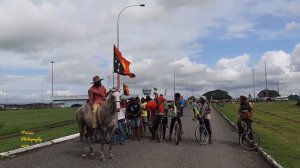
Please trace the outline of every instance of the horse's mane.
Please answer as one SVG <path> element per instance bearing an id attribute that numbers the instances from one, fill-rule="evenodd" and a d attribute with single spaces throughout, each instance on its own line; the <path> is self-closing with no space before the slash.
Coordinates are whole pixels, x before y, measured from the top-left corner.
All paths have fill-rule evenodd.
<path id="1" fill-rule="evenodd" d="M 109 94 L 106 99 L 106 102 L 105 100 L 103 104 L 102 107 L 103 105 L 102 109 L 107 108 L 111 108 L 109 106 L 111 105 L 112 101 L 112 94 L 117 91 L 118 91 L 118 90 L 114 88 L 112 89 L 111 89 Z"/>

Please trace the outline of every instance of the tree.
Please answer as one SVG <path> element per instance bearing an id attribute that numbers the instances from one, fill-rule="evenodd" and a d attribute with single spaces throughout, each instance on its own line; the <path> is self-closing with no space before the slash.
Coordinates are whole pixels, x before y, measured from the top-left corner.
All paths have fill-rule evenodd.
<path id="1" fill-rule="evenodd" d="M 288 98 L 290 100 L 298 100 L 298 95 L 292 94 L 293 95 L 289 95 Z"/>
<path id="2" fill-rule="evenodd" d="M 267 90 L 268 94 L 268 96 L 266 94 L 266 89 L 263 90 L 258 93 L 258 97 L 268 97 L 272 97 L 272 98 L 280 96 L 278 92 L 275 90 Z"/>
<path id="3" fill-rule="evenodd" d="M 217 89 L 218 90 L 210 91 L 204 94 L 204 96 L 205 96 L 209 99 L 211 98 L 215 100 L 221 100 L 226 99 L 231 100 L 232 98 L 228 93 L 228 92 Z"/>

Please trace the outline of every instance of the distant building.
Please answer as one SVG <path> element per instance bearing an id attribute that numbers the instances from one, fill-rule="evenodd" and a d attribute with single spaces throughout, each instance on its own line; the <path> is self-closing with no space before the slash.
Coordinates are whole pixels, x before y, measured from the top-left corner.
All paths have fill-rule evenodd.
<path id="1" fill-rule="evenodd" d="M 151 89 L 143 89 L 142 91 L 145 96 L 150 96 L 151 94 Z"/>
<path id="2" fill-rule="evenodd" d="M 86 103 L 88 99 L 88 95 L 76 95 L 72 96 L 55 96 L 52 98 L 53 106 L 56 107 L 71 107 L 73 105 L 77 104 L 82 105 Z"/>

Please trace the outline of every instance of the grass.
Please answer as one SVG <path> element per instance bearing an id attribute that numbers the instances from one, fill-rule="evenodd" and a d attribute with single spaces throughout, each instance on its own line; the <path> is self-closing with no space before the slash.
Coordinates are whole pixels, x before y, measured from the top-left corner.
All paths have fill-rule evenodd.
<path id="1" fill-rule="evenodd" d="M 45 128 L 56 123 L 58 123 L 69 122 L 74 121 L 75 124 L 75 113 L 76 109 L 72 108 L 51 108 L 47 109 L 43 109 L 25 110 L 18 110 L 4 111 L 0 112 L 0 125 L 2 125 L 2 128 L 0 130 L 0 136 L 6 135 L 14 133 L 19 133 L 24 130 L 28 131 L 31 130 L 38 128 Z"/>
<path id="2" fill-rule="evenodd" d="M 27 142 L 21 141 L 21 137 L 38 138 L 42 139 L 42 142 L 45 142 L 51 140 L 68 135 L 73 134 L 78 132 L 78 127 L 75 125 L 67 125 L 67 126 L 56 128 L 33 134 L 34 135 L 22 135 L 12 138 L 1 140 L 0 145 L 0 152 L 3 152 L 22 147 L 22 145 L 33 145 L 38 143 L 32 142 Z"/>
<path id="3" fill-rule="evenodd" d="M 78 128 L 75 122 L 75 116 L 76 108 L 52 108 L 50 109 L 44 109 L 24 110 L 20 110 L 4 111 L 0 112 L 0 130 L 0 152 L 3 152 L 21 147 L 21 145 L 32 145 L 37 143 L 31 142 L 27 142 L 21 141 L 21 137 L 37 138 L 40 137 L 43 142 L 51 140 L 60 137 L 78 132 Z M 21 131 L 31 131 L 35 134 L 29 135 L 22 135 Z M 11 135 L 11 137 L 7 139 L 7 135 Z M 61 127 L 54 127 L 59 125 Z"/>
<path id="4" fill-rule="evenodd" d="M 268 154 L 272 155 L 282 166 L 290 168 L 299 167 L 300 163 L 300 108 L 296 106 L 296 102 L 267 102 L 261 103 L 259 102 L 254 105 L 255 110 L 253 116 L 254 121 L 253 126 L 254 131 L 258 133 L 261 139 L 261 145 Z M 225 104 L 224 108 L 217 108 L 232 121 L 236 123 L 238 116 L 237 114 L 238 104 Z"/>

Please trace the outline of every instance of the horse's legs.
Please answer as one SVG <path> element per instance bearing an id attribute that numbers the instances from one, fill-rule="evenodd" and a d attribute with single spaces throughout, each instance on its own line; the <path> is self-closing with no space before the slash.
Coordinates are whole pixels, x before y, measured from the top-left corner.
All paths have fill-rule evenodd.
<path id="1" fill-rule="evenodd" d="M 105 160 L 104 149 L 105 139 L 106 139 L 104 135 L 106 134 L 101 132 L 100 144 L 101 144 L 100 156 L 100 160 L 103 161 Z"/>
<path id="2" fill-rule="evenodd" d="M 84 146 L 82 152 L 82 157 L 85 157 L 86 155 L 85 148 L 89 148 L 89 151 L 90 155 L 94 156 L 92 155 L 94 155 L 93 148 L 91 143 L 92 139 L 92 135 L 93 131 L 92 133 L 93 130 L 89 128 L 87 128 L 87 132 L 85 134 L 85 141 Z"/>
<path id="3" fill-rule="evenodd" d="M 89 133 L 87 128 L 86 130 L 82 132 L 83 136 L 82 134 L 82 149 L 81 154 L 82 152 L 82 157 L 86 157 L 86 155 L 85 148 L 90 145 L 88 145 L 89 139 Z"/>
<path id="4" fill-rule="evenodd" d="M 110 141 L 109 148 L 109 157 L 110 159 L 113 158 L 114 155 L 113 154 L 111 150 L 112 150 L 112 147 L 113 145 Z"/>
<path id="5" fill-rule="evenodd" d="M 109 148 L 109 157 L 110 159 L 113 158 L 114 154 L 113 156 L 112 149 L 113 143 L 112 142 L 112 138 L 111 138 L 114 133 L 116 128 L 111 130 L 110 129 L 109 137 L 110 135 Z"/>

